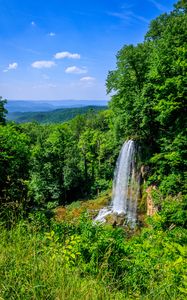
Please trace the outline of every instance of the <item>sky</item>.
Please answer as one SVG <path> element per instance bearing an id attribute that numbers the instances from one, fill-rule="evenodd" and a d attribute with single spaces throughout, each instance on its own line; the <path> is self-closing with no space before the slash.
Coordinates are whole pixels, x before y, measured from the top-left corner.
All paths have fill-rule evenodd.
<path id="1" fill-rule="evenodd" d="M 0 95 L 9 100 L 60 100 L 65 99 L 94 100 L 101 100 L 108 99 L 105 83 L 109 70 L 114 70 L 116 65 L 116 54 L 126 44 L 136 44 L 142 42 L 149 27 L 150 21 L 162 13 L 172 11 L 175 1 L 169 0 L 49 0 L 0 0 Z"/>

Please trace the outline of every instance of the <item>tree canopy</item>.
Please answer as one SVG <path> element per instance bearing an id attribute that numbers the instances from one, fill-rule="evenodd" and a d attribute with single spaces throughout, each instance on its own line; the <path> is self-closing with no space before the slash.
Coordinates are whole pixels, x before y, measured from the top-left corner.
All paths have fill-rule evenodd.
<path id="1" fill-rule="evenodd" d="M 179 1 L 172 12 L 168 14 L 164 14 L 152 21 L 143 43 L 136 45 L 125 45 L 117 54 L 117 69 L 109 72 L 107 79 L 107 90 L 114 93 L 110 105 L 113 112 L 113 117 L 117 136 L 122 139 L 132 137 L 138 140 L 144 148 L 148 148 L 149 156 L 151 160 L 153 175 L 152 180 L 159 184 L 163 179 L 162 186 L 166 176 L 172 176 L 171 184 L 175 190 L 175 184 L 180 186 L 179 182 L 184 184 L 184 173 L 186 138 L 186 118 L 187 108 L 186 103 L 187 91 L 186 87 L 187 81 L 187 42 L 186 37 L 187 25 L 186 2 Z"/>

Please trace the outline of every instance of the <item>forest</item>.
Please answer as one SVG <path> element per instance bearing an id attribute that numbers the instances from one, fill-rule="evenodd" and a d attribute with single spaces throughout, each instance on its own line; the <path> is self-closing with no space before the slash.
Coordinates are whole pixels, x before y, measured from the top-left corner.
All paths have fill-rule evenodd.
<path id="1" fill-rule="evenodd" d="M 19 124 L 6 119 L 5 99 L 0 98 L 0 254 L 0 300 L 53 299 L 57 300 L 116 299 L 187 299 L 187 210 L 186 177 L 187 155 L 186 120 L 187 108 L 186 104 L 187 90 L 187 5 L 186 1 L 179 0 L 170 13 L 161 15 L 152 21 L 142 43 L 135 45 L 125 45 L 116 55 L 116 70 L 109 71 L 106 81 L 107 92 L 112 95 L 107 109 L 96 112 L 91 110 L 63 123 L 51 123 L 41 124 L 35 121 Z M 110 202 L 115 164 L 122 145 L 128 139 L 135 141 L 140 150 L 139 160 L 145 171 L 141 183 L 141 194 L 138 204 L 139 221 L 134 229 L 127 226 L 113 226 L 109 224 L 94 224 L 93 217 L 100 208 Z M 146 189 L 154 186 L 151 197 L 154 203 L 159 209 L 153 216 L 146 216 Z"/>
<path id="2" fill-rule="evenodd" d="M 61 123 L 72 119 L 78 115 L 84 114 L 91 110 L 95 111 L 95 112 L 106 109 L 106 106 L 99 106 L 90 105 L 83 107 L 65 108 L 61 108 L 50 111 L 44 112 L 45 111 L 37 112 L 14 112 L 8 113 L 7 119 L 13 121 L 17 123 L 24 123 L 33 122 L 35 121 L 41 124 L 57 123 Z"/>

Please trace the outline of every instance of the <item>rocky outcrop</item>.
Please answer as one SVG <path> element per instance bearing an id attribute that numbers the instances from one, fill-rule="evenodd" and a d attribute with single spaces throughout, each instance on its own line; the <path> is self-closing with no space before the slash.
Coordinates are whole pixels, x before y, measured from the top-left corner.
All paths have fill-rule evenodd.
<path id="1" fill-rule="evenodd" d="M 150 168 L 148 168 L 150 167 L 146 165 L 142 165 L 140 169 L 141 179 L 142 177 L 142 182 L 145 183 L 146 181 L 146 177 L 148 176 Z"/>
<path id="2" fill-rule="evenodd" d="M 107 223 L 112 225 L 114 227 L 119 226 L 123 226 L 125 223 L 125 214 L 123 213 L 119 214 L 115 213 L 112 213 L 107 216 L 106 217 L 106 221 Z"/>
<path id="3" fill-rule="evenodd" d="M 148 216 L 152 216 L 158 211 L 158 207 L 156 206 L 155 205 L 153 201 L 152 195 L 152 191 L 155 190 L 156 190 L 156 186 L 152 186 L 154 185 L 151 186 L 146 189 L 147 197 L 147 214 Z"/>

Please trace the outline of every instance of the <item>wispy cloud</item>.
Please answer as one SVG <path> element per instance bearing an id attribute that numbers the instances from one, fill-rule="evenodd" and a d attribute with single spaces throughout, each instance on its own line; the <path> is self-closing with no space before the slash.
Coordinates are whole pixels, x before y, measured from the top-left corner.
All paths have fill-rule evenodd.
<path id="1" fill-rule="evenodd" d="M 112 12 L 111 12 L 106 13 L 110 16 L 111 16 L 124 20 L 130 20 L 130 17 L 129 12 L 124 13 Z"/>
<path id="2" fill-rule="evenodd" d="M 54 55 L 54 58 L 57 59 L 71 58 L 72 59 L 80 59 L 80 54 L 76 53 L 71 53 L 67 51 L 63 51 L 65 52 L 59 52 Z"/>
<path id="3" fill-rule="evenodd" d="M 52 37 L 56 35 L 56 33 L 52 32 L 51 32 L 47 34 L 51 37 Z"/>
<path id="4" fill-rule="evenodd" d="M 151 2 L 158 10 L 162 12 L 166 12 L 167 11 L 167 7 L 166 7 L 157 1 L 155 0 L 149 0 L 149 2 Z"/>
<path id="5" fill-rule="evenodd" d="M 39 69 L 46 68 L 50 68 L 56 65 L 55 62 L 51 61 L 48 61 L 43 60 L 39 61 L 36 61 L 31 64 L 32 67 L 35 68 Z"/>
<path id="6" fill-rule="evenodd" d="M 10 63 L 6 69 L 2 71 L 4 72 L 8 72 L 9 70 L 13 70 L 17 69 L 18 65 L 18 63 L 16 62 L 12 63 Z"/>
<path id="7" fill-rule="evenodd" d="M 151 21 L 147 19 L 140 15 L 138 15 L 134 13 L 131 11 L 126 11 L 121 13 L 117 12 L 108 12 L 107 14 L 114 17 L 118 18 L 127 22 L 127 23 L 131 23 L 133 20 L 137 20 L 145 23 L 149 23 Z"/>
<path id="8" fill-rule="evenodd" d="M 83 74 L 87 73 L 87 68 L 85 67 L 80 68 L 75 66 L 72 66 L 65 69 L 66 74 L 67 73 L 72 74 L 70 73 L 75 74 Z"/>
<path id="9" fill-rule="evenodd" d="M 132 17 L 133 17 L 137 20 L 141 21 L 148 24 L 150 23 L 150 20 L 140 15 L 139 15 L 132 13 Z"/>
<path id="10" fill-rule="evenodd" d="M 82 77 L 80 80 L 80 81 L 85 82 L 91 82 L 95 81 L 95 78 L 90 76 L 85 76 L 87 77 Z"/>
<path id="11" fill-rule="evenodd" d="M 96 79 L 94 78 L 96 77 L 86 76 L 84 78 L 83 76 L 80 80 L 80 84 L 84 87 L 92 87 L 94 84 Z"/>

